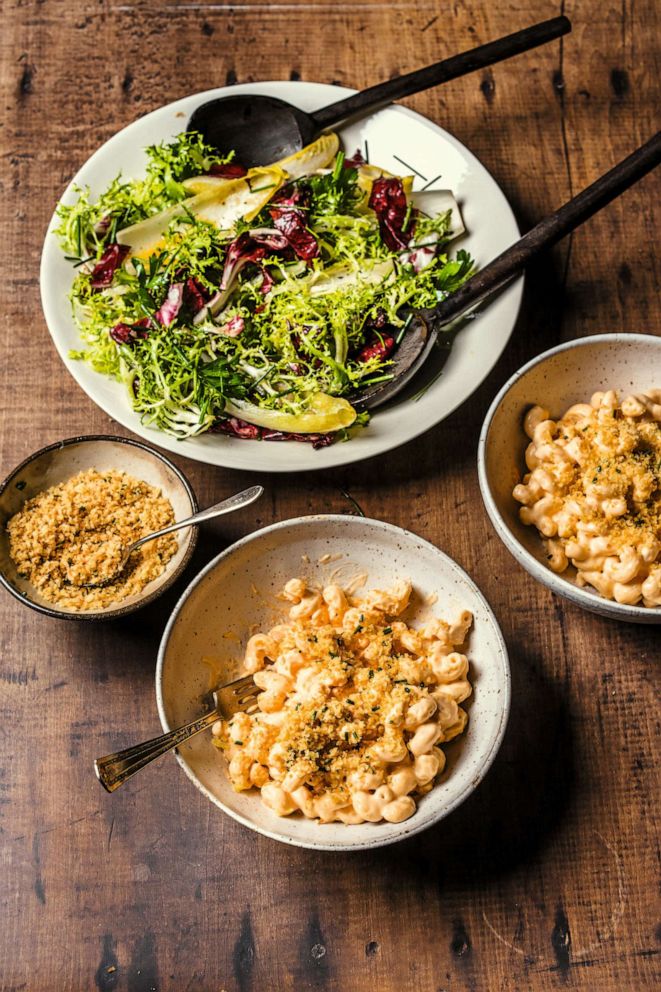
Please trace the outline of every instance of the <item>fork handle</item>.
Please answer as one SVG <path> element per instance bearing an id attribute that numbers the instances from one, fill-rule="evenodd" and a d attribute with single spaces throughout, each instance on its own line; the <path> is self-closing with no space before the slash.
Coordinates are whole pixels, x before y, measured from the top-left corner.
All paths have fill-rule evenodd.
<path id="1" fill-rule="evenodd" d="M 95 772 L 99 781 L 108 792 L 113 792 L 144 766 L 209 727 L 220 718 L 217 710 L 213 710 L 184 726 L 168 732 L 158 737 L 97 759 L 94 763 Z"/>

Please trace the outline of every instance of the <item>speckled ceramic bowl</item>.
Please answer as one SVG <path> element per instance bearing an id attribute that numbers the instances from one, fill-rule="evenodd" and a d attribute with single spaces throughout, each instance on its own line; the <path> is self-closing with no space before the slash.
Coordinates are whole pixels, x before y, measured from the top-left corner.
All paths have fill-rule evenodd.
<path id="1" fill-rule="evenodd" d="M 624 605 L 601 597 L 597 592 L 574 585 L 575 570 L 571 568 L 560 576 L 547 566 L 544 547 L 535 527 L 522 525 L 518 515 L 519 505 L 512 496 L 512 491 L 525 472 L 524 456 L 528 441 L 522 426 L 525 413 L 536 403 L 548 408 L 553 418 L 559 417 L 575 402 L 588 402 L 593 392 L 615 388 L 621 397 L 661 385 L 661 337 L 638 334 L 605 334 L 575 340 L 543 353 L 517 371 L 503 387 L 492 403 L 482 427 L 478 450 L 478 472 L 481 491 L 487 512 L 500 538 L 514 557 L 534 578 L 573 603 L 603 616 L 638 623 L 661 624 L 661 609 Z"/>
<path id="2" fill-rule="evenodd" d="M 197 537 L 197 527 L 177 532 L 179 548 L 161 575 L 147 585 L 141 593 L 125 599 L 102 610 L 86 611 L 54 606 L 44 599 L 28 581 L 20 577 L 9 555 L 9 540 L 5 525 L 27 500 L 50 487 L 66 481 L 77 473 L 91 468 L 119 470 L 159 488 L 173 506 L 175 519 L 181 520 L 195 513 L 198 508 L 193 490 L 184 475 L 162 454 L 142 443 L 119 437 L 95 435 L 67 439 L 39 450 L 14 469 L 0 486 L 0 581 L 8 591 L 27 606 L 54 617 L 77 620 L 104 620 L 123 616 L 154 600 L 172 584 L 181 573 L 192 555 Z"/>
<path id="3" fill-rule="evenodd" d="M 466 733 L 446 748 L 447 770 L 410 819 L 400 824 L 320 825 L 297 815 L 281 819 L 264 805 L 256 792 L 235 793 L 230 785 L 223 756 L 213 747 L 209 733 L 200 734 L 178 750 L 177 759 L 189 778 L 218 807 L 245 825 L 273 839 L 303 847 L 330 850 L 354 850 L 386 845 L 420 832 L 445 817 L 475 789 L 494 759 L 506 728 L 510 697 L 510 675 L 506 648 L 494 614 L 473 582 L 449 557 L 416 535 L 383 522 L 353 516 L 325 515 L 295 518 L 261 530 L 233 545 L 209 564 L 191 584 L 178 603 L 164 633 L 158 657 L 156 688 L 160 719 L 165 730 L 190 722 L 203 711 L 202 696 L 221 681 L 238 675 L 247 638 L 257 629 L 267 629 L 283 617 L 285 606 L 275 597 L 289 578 L 299 575 L 324 584 L 332 580 L 344 585 L 359 576 L 367 582 L 363 588 L 387 586 L 400 576 L 411 578 L 415 594 L 406 615 L 414 624 L 433 614 L 451 619 L 467 607 L 475 616 L 468 649 L 474 693 L 467 705 L 469 721 Z"/>

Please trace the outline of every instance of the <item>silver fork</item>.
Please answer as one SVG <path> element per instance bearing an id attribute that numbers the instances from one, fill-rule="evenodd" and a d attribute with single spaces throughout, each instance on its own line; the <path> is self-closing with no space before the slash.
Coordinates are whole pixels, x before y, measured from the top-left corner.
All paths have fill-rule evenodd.
<path id="1" fill-rule="evenodd" d="M 238 712 L 253 712 L 257 706 L 257 698 L 261 690 L 256 686 L 252 674 L 235 680 L 220 687 L 212 693 L 214 708 L 202 716 L 182 727 L 170 731 L 158 737 L 97 759 L 94 763 L 95 772 L 99 781 L 108 792 L 113 792 L 144 766 L 204 730 L 211 727 L 217 720 L 229 718 Z"/>

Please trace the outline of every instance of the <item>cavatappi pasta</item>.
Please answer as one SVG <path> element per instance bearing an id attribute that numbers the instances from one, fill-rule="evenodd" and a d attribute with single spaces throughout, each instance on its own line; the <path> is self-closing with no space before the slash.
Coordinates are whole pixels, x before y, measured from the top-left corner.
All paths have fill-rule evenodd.
<path id="1" fill-rule="evenodd" d="M 557 422 L 540 406 L 533 407 L 525 417 L 524 428 L 531 441 L 525 455 L 529 471 L 513 491 L 513 497 L 523 505 L 519 512 L 522 523 L 536 526 L 543 539 L 550 568 L 561 574 L 571 565 L 575 566 L 578 586 L 590 586 L 605 597 L 627 605 L 661 606 L 661 390 L 650 390 L 619 401 L 616 391 L 596 392 L 588 403 L 575 404 Z"/>
<path id="2" fill-rule="evenodd" d="M 238 713 L 228 721 L 219 721 L 213 726 L 214 743 L 224 751 L 229 762 L 229 776 L 236 791 L 258 788 L 265 804 L 282 817 L 298 811 L 323 823 L 402 822 L 416 811 L 416 798 L 430 791 L 446 760 L 440 745 L 463 732 L 468 716 L 460 704 L 471 694 L 466 656 L 456 650 L 466 640 L 473 616 L 466 610 L 451 624 L 435 618 L 416 630 L 398 618 L 410 603 L 411 583 L 399 580 L 391 590 L 372 590 L 361 598 L 349 597 L 338 584 L 315 590 L 298 577 L 287 582 L 283 595 L 291 604 L 288 621 L 249 638 L 244 664 L 261 690 L 256 713 Z"/>

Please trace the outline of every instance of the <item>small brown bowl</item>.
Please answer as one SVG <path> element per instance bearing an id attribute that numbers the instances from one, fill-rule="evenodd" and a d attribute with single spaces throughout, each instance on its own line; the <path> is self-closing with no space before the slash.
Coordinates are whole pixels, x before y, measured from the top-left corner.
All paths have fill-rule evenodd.
<path id="1" fill-rule="evenodd" d="M 77 473 L 91 468 L 119 470 L 158 488 L 172 504 L 176 521 L 197 513 L 198 507 L 193 490 L 182 472 L 164 455 L 142 443 L 119 437 L 92 435 L 70 438 L 45 447 L 30 456 L 11 472 L 0 487 L 0 581 L 9 592 L 27 606 L 53 617 L 75 620 L 106 620 L 126 615 L 153 601 L 173 583 L 183 571 L 191 557 L 197 540 L 197 528 L 193 527 L 177 532 L 179 547 L 161 575 L 152 581 L 139 593 L 106 608 L 86 611 L 56 606 L 50 603 L 25 579 L 20 577 L 9 553 L 9 539 L 6 527 L 7 521 L 20 510 L 26 501 L 52 486 L 62 483 Z"/>

